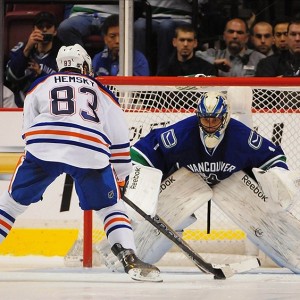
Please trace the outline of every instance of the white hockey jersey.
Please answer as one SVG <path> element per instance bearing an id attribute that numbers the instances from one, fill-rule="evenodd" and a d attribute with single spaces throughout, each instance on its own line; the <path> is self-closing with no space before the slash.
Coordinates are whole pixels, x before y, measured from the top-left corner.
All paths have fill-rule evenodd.
<path id="1" fill-rule="evenodd" d="M 75 73 L 56 73 L 35 81 L 31 87 L 24 102 L 23 137 L 26 142 L 26 150 L 36 157 L 42 160 L 60 162 L 82 168 L 100 169 L 106 167 L 111 161 L 117 174 L 118 180 L 123 180 L 130 173 L 132 168 L 129 149 L 129 133 L 124 114 L 113 94 L 93 78 Z"/>

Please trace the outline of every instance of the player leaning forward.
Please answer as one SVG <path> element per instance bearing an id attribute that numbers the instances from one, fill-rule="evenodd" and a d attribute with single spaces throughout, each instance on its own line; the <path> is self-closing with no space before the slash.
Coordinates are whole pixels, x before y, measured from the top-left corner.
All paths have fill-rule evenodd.
<path id="1" fill-rule="evenodd" d="M 196 114 L 165 128 L 155 129 L 135 144 L 131 149 L 131 158 L 137 164 L 162 170 L 163 178 L 171 179 L 169 189 L 167 183 L 161 191 L 157 211 L 158 215 L 164 219 L 177 231 L 181 231 L 197 219 L 192 215 L 198 208 L 212 198 L 224 212 L 230 216 L 240 227 L 246 231 L 248 237 L 261 249 L 273 258 L 279 265 L 286 266 L 296 272 L 300 272 L 300 261 L 293 261 L 295 257 L 293 251 L 297 250 L 300 237 L 300 223 L 290 212 L 295 199 L 299 193 L 299 178 L 298 174 L 288 170 L 285 156 L 281 147 L 275 145 L 242 123 L 231 117 L 230 106 L 224 93 L 206 92 L 198 101 Z M 163 235 L 157 236 L 156 231 L 144 223 L 135 229 L 135 235 L 139 257 L 145 261 L 153 263 L 158 261 L 172 245 Z M 186 173 L 183 178 L 176 179 L 176 174 L 184 169 Z M 197 173 L 198 183 L 189 185 Z M 209 188 L 213 193 L 202 194 L 200 186 L 204 192 Z M 190 196 L 197 187 L 201 191 Z M 150 231 L 147 237 L 142 233 L 146 230 Z M 255 181 L 252 172 L 254 173 L 257 181 Z M 180 169 L 173 174 L 174 170 Z M 161 196 L 165 193 L 166 197 Z"/>
<path id="2" fill-rule="evenodd" d="M 135 254 L 135 244 L 132 230 L 123 201 L 120 197 L 120 190 L 117 183 L 122 182 L 131 171 L 132 167 L 129 151 L 129 134 L 127 125 L 117 99 L 105 88 L 98 82 L 88 75 L 91 71 L 91 59 L 86 52 L 79 44 L 67 47 L 63 46 L 57 55 L 58 73 L 39 79 L 33 83 L 27 95 L 24 105 L 23 135 L 26 142 L 25 155 L 20 159 L 8 190 L 0 198 L 0 241 L 4 240 L 13 225 L 15 220 L 30 204 L 41 200 L 45 189 L 62 173 L 70 174 L 73 178 L 80 205 L 83 210 L 94 210 L 103 222 L 106 234 L 113 252 L 123 264 L 125 270 L 133 279 L 149 281 L 161 281 L 157 267 L 140 261 Z"/>

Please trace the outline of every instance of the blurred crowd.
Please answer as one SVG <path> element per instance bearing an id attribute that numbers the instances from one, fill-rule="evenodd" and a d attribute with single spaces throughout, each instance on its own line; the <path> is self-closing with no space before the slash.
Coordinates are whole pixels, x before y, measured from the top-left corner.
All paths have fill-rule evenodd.
<path id="1" fill-rule="evenodd" d="M 137 76 L 194 76 L 192 75 L 231 77 L 251 77 L 300 76 L 300 16 L 296 13 L 292 16 L 282 16 L 271 21 L 258 16 L 254 10 L 238 10 L 236 16 L 228 13 L 221 7 L 222 1 L 198 0 L 197 20 L 195 22 L 192 0 L 154 0 L 142 1 L 135 0 L 134 5 L 133 36 L 134 42 L 132 75 Z M 79 44 L 86 48 L 87 37 L 98 36 L 103 46 L 90 52 L 92 59 L 93 71 L 95 76 L 119 76 L 119 54 L 120 48 L 119 7 L 116 1 L 107 1 L 101 5 L 97 4 L 89 5 L 82 4 L 70 5 L 65 5 L 64 20 L 59 20 L 52 12 L 44 11 L 37 14 L 33 20 L 31 33 L 11 49 L 5 68 L 5 91 L 13 91 L 9 94 L 10 100 L 6 103 L 12 103 L 11 98 L 13 93 L 15 107 L 22 107 L 26 92 L 32 82 L 38 77 L 57 72 L 56 57 L 60 45 L 68 45 Z M 145 2 L 149 3 L 151 9 L 150 32 Z"/>

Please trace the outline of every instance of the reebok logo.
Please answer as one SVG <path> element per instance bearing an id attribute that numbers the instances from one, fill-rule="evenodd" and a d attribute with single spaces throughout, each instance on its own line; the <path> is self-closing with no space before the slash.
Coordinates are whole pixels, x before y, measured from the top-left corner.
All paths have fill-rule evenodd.
<path id="1" fill-rule="evenodd" d="M 176 181 L 173 177 L 174 176 L 171 176 L 165 180 L 164 183 L 163 182 L 160 186 L 160 193 L 168 187 L 173 183 Z"/>
<path id="2" fill-rule="evenodd" d="M 244 175 L 242 179 L 242 180 L 246 186 L 248 186 L 253 192 L 255 194 L 265 202 L 266 202 L 268 198 L 261 190 L 258 185 L 253 184 L 251 179 L 248 175 Z"/>
<path id="3" fill-rule="evenodd" d="M 141 168 L 140 167 L 136 167 L 135 170 L 134 175 L 132 179 L 131 185 L 128 187 L 131 189 L 136 189 L 137 184 L 139 179 L 140 173 Z"/>

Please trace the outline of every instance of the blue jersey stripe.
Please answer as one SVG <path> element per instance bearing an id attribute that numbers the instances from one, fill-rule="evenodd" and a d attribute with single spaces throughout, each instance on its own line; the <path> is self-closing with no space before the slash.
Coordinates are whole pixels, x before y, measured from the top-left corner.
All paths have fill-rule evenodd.
<path id="1" fill-rule="evenodd" d="M 105 217 L 104 222 L 109 218 L 112 216 L 120 215 L 124 216 L 129 219 L 127 215 L 124 213 L 118 212 L 115 212 L 111 213 Z"/>
<path id="2" fill-rule="evenodd" d="M 0 235 L 1 235 L 5 237 L 7 236 L 7 233 L 4 231 L 0 229 Z"/>
<path id="3" fill-rule="evenodd" d="M 133 229 L 130 227 L 130 226 L 122 224 L 118 225 L 116 225 L 110 228 L 106 233 L 107 237 L 108 237 L 111 232 L 117 229 L 125 228 L 131 230 Z"/>
<path id="4" fill-rule="evenodd" d="M 111 161 L 114 163 L 130 163 L 131 161 L 131 159 L 115 159 L 111 157 L 110 160 Z"/>
<path id="5" fill-rule="evenodd" d="M 9 221 L 14 222 L 15 222 L 15 218 L 14 218 L 10 215 L 4 211 L 0 209 L 0 215 L 1 215 L 8 219 Z"/>
<path id="6" fill-rule="evenodd" d="M 107 137 L 107 136 L 100 132 L 96 130 L 82 126 L 77 124 L 61 122 L 42 122 L 44 123 L 39 123 L 32 126 L 31 128 L 35 127 L 46 126 L 58 126 L 74 128 L 81 129 L 79 130 L 91 132 L 102 137 L 105 141 L 106 143 L 111 144 L 110 140 Z"/>
<path id="7" fill-rule="evenodd" d="M 111 154 L 101 148 L 90 145 L 83 143 L 73 141 L 69 140 L 59 140 L 43 138 L 39 138 L 41 139 L 36 139 L 27 141 L 26 143 L 27 145 L 39 143 L 46 143 L 61 144 L 65 144 L 72 145 L 88 149 L 98 152 L 100 152 L 106 154 L 109 158 L 111 155 Z"/>
<path id="8" fill-rule="evenodd" d="M 129 148 L 130 147 L 130 143 L 126 143 L 122 144 L 119 144 L 113 145 L 109 148 L 113 150 L 114 149 L 120 149 L 128 147 Z"/>

